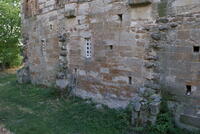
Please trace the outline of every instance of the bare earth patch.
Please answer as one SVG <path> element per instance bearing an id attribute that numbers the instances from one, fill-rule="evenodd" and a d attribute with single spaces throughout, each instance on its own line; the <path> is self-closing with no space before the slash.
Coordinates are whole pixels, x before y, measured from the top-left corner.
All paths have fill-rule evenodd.
<path id="1" fill-rule="evenodd" d="M 0 71 L 1 74 L 15 74 L 17 70 L 18 70 L 24 66 L 19 66 L 21 67 L 16 67 L 8 69 L 6 69 L 2 71 Z"/>

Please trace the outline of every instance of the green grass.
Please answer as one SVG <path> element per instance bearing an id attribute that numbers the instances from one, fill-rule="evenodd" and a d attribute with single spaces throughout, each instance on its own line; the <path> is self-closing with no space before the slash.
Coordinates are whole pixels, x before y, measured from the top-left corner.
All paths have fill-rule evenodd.
<path id="1" fill-rule="evenodd" d="M 54 88 L 44 88 L 40 86 L 36 86 L 29 84 L 18 84 L 16 81 L 16 76 L 13 74 L 4 74 L 0 73 L 0 123 L 4 124 L 10 131 L 16 134 L 121 134 L 126 133 L 130 126 L 129 115 L 131 114 L 122 110 L 113 110 L 106 107 L 102 109 L 97 110 L 94 103 L 88 104 L 87 105 L 86 101 L 79 98 L 72 97 L 67 99 L 61 99 Z"/>

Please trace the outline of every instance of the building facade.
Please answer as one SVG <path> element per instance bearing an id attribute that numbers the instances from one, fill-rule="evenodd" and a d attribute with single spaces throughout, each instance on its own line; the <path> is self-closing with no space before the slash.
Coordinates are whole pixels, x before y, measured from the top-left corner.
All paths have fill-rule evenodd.
<path id="1" fill-rule="evenodd" d="M 124 108 L 131 102 L 133 105 L 133 124 L 141 118 L 142 122 L 155 122 L 158 113 L 161 100 L 161 93 L 167 99 L 169 108 L 173 111 L 176 122 L 180 127 L 191 129 L 196 129 L 200 128 L 200 29 L 200 0 L 22 0 L 22 22 L 23 26 L 22 31 L 24 50 L 25 64 L 24 68 L 18 71 L 18 78 L 20 82 L 30 81 L 34 84 L 40 84 L 50 86 L 55 86 L 63 90 L 67 88 L 74 94 L 83 98 L 91 98 L 93 101 L 107 105 L 112 108 Z M 143 108 L 146 104 L 148 108 Z"/>

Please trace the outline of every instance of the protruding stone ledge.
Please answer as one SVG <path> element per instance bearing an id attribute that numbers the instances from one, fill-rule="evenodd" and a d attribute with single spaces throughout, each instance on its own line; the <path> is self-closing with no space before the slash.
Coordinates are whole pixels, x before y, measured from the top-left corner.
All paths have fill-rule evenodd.
<path id="1" fill-rule="evenodd" d="M 65 11 L 64 16 L 68 18 L 72 18 L 76 17 L 75 12 L 75 10 L 67 10 L 69 11 Z"/>
<path id="2" fill-rule="evenodd" d="M 128 5 L 135 7 L 138 6 L 144 6 L 148 5 L 152 3 L 152 0 L 128 0 Z"/>

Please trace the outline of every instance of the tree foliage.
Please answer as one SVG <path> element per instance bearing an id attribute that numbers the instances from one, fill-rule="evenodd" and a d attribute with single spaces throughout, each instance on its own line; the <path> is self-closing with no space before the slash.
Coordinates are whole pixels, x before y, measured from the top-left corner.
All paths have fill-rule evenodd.
<path id="1" fill-rule="evenodd" d="M 4 67 L 3 66 L 7 67 L 16 66 L 20 64 L 21 64 L 20 47 L 19 43 L 20 33 L 20 15 L 19 0 L 0 0 L 0 67 Z"/>

